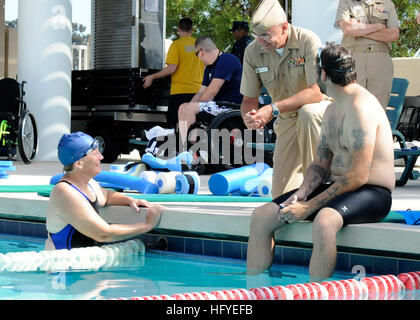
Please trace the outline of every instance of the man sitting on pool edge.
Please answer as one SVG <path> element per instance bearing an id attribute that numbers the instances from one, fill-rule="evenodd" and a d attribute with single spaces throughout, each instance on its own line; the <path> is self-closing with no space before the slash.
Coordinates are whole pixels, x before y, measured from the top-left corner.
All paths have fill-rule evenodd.
<path id="1" fill-rule="evenodd" d="M 161 213 L 164 207 L 152 204 L 145 200 L 135 199 L 114 191 L 101 188 L 93 178 L 102 171 L 100 165 L 103 157 L 95 140 L 87 134 L 80 132 L 63 135 L 58 144 L 58 158 L 63 165 L 65 173 L 61 179 L 54 187 L 51 193 L 48 205 L 46 224 L 48 235 L 46 250 L 61 249 L 70 249 L 80 247 L 97 246 L 104 242 L 112 242 L 125 240 L 150 231 L 159 223 Z M 99 207 L 112 206 L 129 206 L 138 213 L 141 207 L 147 207 L 146 221 L 130 225 L 120 224 L 109 224 L 99 216 Z"/>
<path id="2" fill-rule="evenodd" d="M 304 220 L 312 220 L 313 249 L 309 266 L 310 282 L 319 282 L 333 275 L 336 263 L 336 234 L 346 224 L 373 222 L 381 221 L 389 212 L 392 202 L 391 192 L 395 184 L 392 132 L 385 112 L 376 98 L 365 89 L 356 83 L 355 65 L 350 51 L 341 46 L 328 46 L 321 52 L 321 81 L 326 84 L 327 94 L 335 99 L 328 107 L 323 118 L 320 140 L 315 158 L 305 173 L 304 180 L 299 189 L 291 191 L 256 209 L 252 214 L 247 256 L 247 274 L 256 274 L 269 268 L 273 260 L 274 240 L 274 231 L 286 224 Z"/>

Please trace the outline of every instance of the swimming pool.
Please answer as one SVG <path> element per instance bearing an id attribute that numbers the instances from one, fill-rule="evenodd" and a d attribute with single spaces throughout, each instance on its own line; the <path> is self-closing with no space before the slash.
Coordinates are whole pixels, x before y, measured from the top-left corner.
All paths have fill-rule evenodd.
<path id="1" fill-rule="evenodd" d="M 127 298 L 157 295 L 170 295 L 181 293 L 200 292 L 204 291 L 209 292 L 228 289 L 265 287 L 303 283 L 308 283 L 308 267 L 285 265 L 275 265 L 267 272 L 257 276 L 248 276 L 244 274 L 246 267 L 243 260 L 159 251 L 148 251 L 145 256 L 132 256 L 122 260 L 116 265 L 108 267 L 102 267 L 98 270 L 77 270 L 57 272 L 33 271 L 27 272 L 18 272 L 6 271 L 0 272 L 0 299 L 5 300 L 35 299 L 48 300 L 71 300 L 80 299 L 87 300 Z M 0 253 L 28 251 L 40 251 L 44 249 L 44 240 L 39 238 L 5 235 L 0 235 Z M 336 272 L 332 280 L 352 279 L 354 274 Z"/>

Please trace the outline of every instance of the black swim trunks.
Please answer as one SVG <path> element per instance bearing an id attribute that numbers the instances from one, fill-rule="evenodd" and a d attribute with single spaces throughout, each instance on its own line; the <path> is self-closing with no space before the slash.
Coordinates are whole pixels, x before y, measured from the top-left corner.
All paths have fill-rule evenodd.
<path id="1" fill-rule="evenodd" d="M 367 184 L 355 190 L 338 196 L 331 200 L 323 206 L 335 209 L 343 217 L 344 225 L 351 224 L 376 222 L 380 221 L 387 216 L 391 208 L 392 202 L 392 198 L 391 191 L 386 188 Z M 307 200 L 309 200 L 331 187 L 332 183 L 320 185 L 310 196 L 309 195 Z M 273 202 L 279 205 L 285 201 L 294 193 L 299 189 L 295 189 L 280 196 L 274 199 Z M 319 210 L 314 213 L 305 219 L 306 220 L 313 221 Z"/>

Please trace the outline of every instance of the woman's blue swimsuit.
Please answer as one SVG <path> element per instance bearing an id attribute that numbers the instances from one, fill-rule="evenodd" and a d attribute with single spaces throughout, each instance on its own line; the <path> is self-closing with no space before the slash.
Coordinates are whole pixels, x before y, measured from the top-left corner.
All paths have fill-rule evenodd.
<path id="1" fill-rule="evenodd" d="M 84 235 L 77 230 L 70 224 L 67 224 L 63 229 L 56 233 L 49 233 L 50 237 L 54 244 L 56 249 L 69 249 L 81 247 L 96 246 L 101 244 L 93 239 Z M 63 180 L 59 182 L 67 183 L 83 195 L 92 206 L 95 211 L 99 214 L 98 200 L 95 193 L 95 201 L 92 202 L 84 193 L 73 184 L 67 181 Z M 93 190 L 91 186 L 89 186 Z"/>

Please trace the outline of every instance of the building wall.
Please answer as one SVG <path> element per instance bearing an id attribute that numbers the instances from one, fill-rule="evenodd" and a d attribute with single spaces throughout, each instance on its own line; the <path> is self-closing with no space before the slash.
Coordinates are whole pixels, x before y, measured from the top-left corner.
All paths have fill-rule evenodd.
<path id="1" fill-rule="evenodd" d="M 6 28 L 5 37 L 6 58 L 5 65 L 5 77 L 13 78 L 16 79 L 18 71 L 18 45 L 17 34 L 18 36 L 17 28 Z"/>
<path id="2" fill-rule="evenodd" d="M 334 27 L 335 18 L 339 0 L 318 0 L 314 1 L 302 0 L 293 0 L 292 5 L 292 23 L 293 25 L 305 28 L 314 32 L 319 36 L 324 45 L 326 41 L 330 42 L 341 43 L 342 32 Z"/>
<path id="3" fill-rule="evenodd" d="M 394 68 L 394 77 L 406 78 L 410 82 L 409 86 L 407 90 L 407 96 L 415 96 L 420 95 L 420 79 L 419 75 L 420 65 L 420 58 L 393 58 Z"/>

